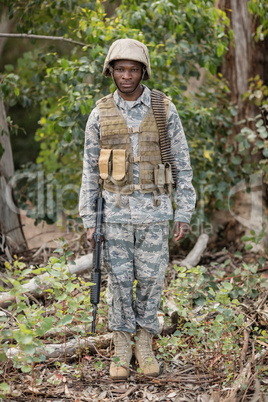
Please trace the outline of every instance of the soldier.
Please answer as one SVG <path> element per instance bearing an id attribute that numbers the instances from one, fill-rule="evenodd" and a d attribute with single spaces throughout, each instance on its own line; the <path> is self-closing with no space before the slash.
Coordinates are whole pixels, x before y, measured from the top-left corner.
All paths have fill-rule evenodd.
<path id="1" fill-rule="evenodd" d="M 159 366 L 152 350 L 152 337 L 159 332 L 157 312 L 160 305 L 165 273 L 168 263 L 168 246 L 169 220 L 173 220 L 173 207 L 169 196 L 172 181 L 171 174 L 162 163 L 158 130 L 151 104 L 151 90 L 140 82 L 150 79 L 151 74 L 150 61 L 147 47 L 141 42 L 131 39 L 119 39 L 112 44 L 105 61 L 103 72 L 104 76 L 111 76 L 117 88 L 115 92 L 99 100 L 90 115 L 86 127 L 82 184 L 80 198 L 80 212 L 88 239 L 94 248 L 93 234 L 95 230 L 96 214 L 95 207 L 100 184 L 103 188 L 102 194 L 105 201 L 103 224 L 104 239 L 103 246 L 103 260 L 108 273 L 108 309 L 109 327 L 113 334 L 115 354 L 119 359 L 118 363 L 112 362 L 109 375 L 114 379 L 126 379 L 129 375 L 129 366 L 132 355 L 131 334 L 136 333 L 135 355 L 142 372 L 147 375 L 155 376 L 159 375 Z M 174 240 L 178 241 L 188 232 L 190 220 L 195 204 L 195 192 L 191 183 L 192 177 L 188 148 L 183 129 L 176 108 L 169 98 L 165 97 L 164 101 L 166 112 L 168 132 L 177 172 L 174 200 L 177 207 L 175 211 Z M 135 301 L 133 297 L 133 284 L 135 280 L 136 286 Z"/>

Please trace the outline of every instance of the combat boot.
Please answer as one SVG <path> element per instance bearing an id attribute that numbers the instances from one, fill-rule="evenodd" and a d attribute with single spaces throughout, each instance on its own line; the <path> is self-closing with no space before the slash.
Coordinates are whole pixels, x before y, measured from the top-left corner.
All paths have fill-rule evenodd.
<path id="1" fill-rule="evenodd" d="M 144 375 L 157 376 L 159 375 L 159 366 L 152 349 L 152 341 L 153 335 L 147 331 L 141 328 L 139 328 L 136 335 L 137 339 L 135 346 L 135 355 L 141 369 Z"/>
<path id="2" fill-rule="evenodd" d="M 119 358 L 119 362 L 112 362 L 110 366 L 110 377 L 117 380 L 124 379 L 128 378 L 129 374 L 129 367 L 130 361 L 132 357 L 132 348 L 131 344 L 130 333 L 121 331 L 113 331 L 113 342 L 115 347 L 114 356 Z"/>

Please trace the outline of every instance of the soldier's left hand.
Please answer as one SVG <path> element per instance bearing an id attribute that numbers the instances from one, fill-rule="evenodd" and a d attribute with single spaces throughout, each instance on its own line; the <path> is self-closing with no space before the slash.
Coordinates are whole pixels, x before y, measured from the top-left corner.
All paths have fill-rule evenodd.
<path id="1" fill-rule="evenodd" d="M 185 237 L 189 230 L 190 226 L 188 223 L 182 222 L 175 222 L 174 231 L 174 239 L 176 242 L 181 239 Z"/>

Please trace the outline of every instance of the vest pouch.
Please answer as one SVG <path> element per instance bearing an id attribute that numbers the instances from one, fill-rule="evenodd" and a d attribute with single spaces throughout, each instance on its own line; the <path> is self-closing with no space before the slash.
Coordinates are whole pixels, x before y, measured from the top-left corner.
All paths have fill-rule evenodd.
<path id="1" fill-rule="evenodd" d="M 165 182 L 165 168 L 164 164 L 158 164 L 158 166 L 154 168 L 154 179 L 155 185 L 156 185 L 161 188 L 162 187 L 163 189 Z"/>
<path id="2" fill-rule="evenodd" d="M 169 163 L 165 163 L 165 184 L 170 185 L 168 184 L 173 184 L 174 182 L 172 174 L 171 164 Z"/>
<path id="3" fill-rule="evenodd" d="M 172 193 L 173 189 L 173 184 L 174 182 L 172 174 L 171 164 L 169 163 L 165 163 L 165 181 L 167 192 L 170 195 Z"/>
<path id="4" fill-rule="evenodd" d="M 112 181 L 116 183 L 117 184 L 124 184 L 127 179 L 127 169 L 128 165 L 127 160 L 127 155 L 126 150 L 122 149 L 113 149 L 112 156 Z"/>
<path id="5" fill-rule="evenodd" d="M 110 149 L 101 149 L 100 153 L 99 162 L 98 161 L 99 166 L 99 170 L 101 179 L 106 180 L 107 180 L 111 173 L 111 156 L 112 150 Z"/>

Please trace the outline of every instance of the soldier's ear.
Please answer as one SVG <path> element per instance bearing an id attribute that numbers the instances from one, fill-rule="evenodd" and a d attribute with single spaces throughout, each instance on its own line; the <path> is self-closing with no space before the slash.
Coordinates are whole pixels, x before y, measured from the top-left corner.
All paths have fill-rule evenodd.
<path id="1" fill-rule="evenodd" d="M 109 68 L 108 66 L 109 70 L 109 71 L 112 77 L 114 70 L 114 63 L 112 62 L 110 63 L 109 64 Z"/>
<path id="2" fill-rule="evenodd" d="M 145 65 L 143 63 L 142 66 L 142 75 L 141 82 L 143 80 L 145 75 L 147 71 L 147 69 Z"/>

